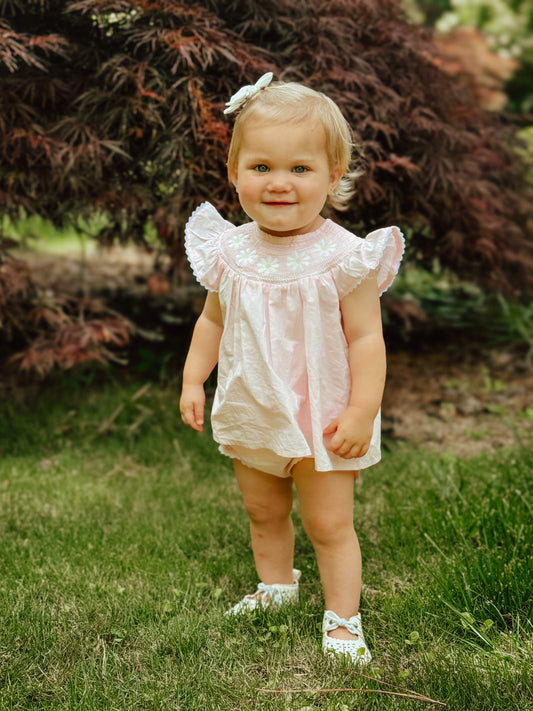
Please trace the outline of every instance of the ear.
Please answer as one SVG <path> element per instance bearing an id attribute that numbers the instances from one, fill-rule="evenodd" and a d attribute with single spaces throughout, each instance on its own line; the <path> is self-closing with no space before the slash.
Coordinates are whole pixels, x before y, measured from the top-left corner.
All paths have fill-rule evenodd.
<path id="1" fill-rule="evenodd" d="M 236 189 L 237 185 L 238 178 L 237 167 L 234 165 L 230 165 L 228 164 L 227 168 L 228 176 L 230 181 Z"/>
<path id="2" fill-rule="evenodd" d="M 340 166 L 337 166 L 331 169 L 330 176 L 329 188 L 328 193 L 332 193 L 338 185 L 343 176 L 343 172 Z"/>

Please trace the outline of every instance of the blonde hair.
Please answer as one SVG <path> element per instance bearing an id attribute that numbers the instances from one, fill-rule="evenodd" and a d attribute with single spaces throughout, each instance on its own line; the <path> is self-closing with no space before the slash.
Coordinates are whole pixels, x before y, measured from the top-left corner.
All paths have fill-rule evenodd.
<path id="1" fill-rule="evenodd" d="M 273 82 L 248 99 L 238 114 L 234 125 L 227 162 L 229 168 L 236 168 L 245 124 L 247 120 L 254 119 L 272 123 L 313 121 L 323 126 L 326 138 L 326 149 L 330 168 L 340 168 L 343 176 L 328 198 L 327 203 L 336 210 L 344 210 L 348 208 L 348 204 L 355 191 L 354 182 L 363 172 L 350 169 L 354 146 L 351 128 L 336 104 L 324 94 L 298 83 L 290 82 Z"/>

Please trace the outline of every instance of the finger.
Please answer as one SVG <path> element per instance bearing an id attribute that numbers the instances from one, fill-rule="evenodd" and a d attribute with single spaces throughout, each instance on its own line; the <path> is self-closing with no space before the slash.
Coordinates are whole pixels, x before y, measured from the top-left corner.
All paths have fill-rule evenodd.
<path id="1" fill-rule="evenodd" d="M 327 436 L 332 434 L 336 432 L 338 427 L 337 420 L 335 420 L 328 424 L 327 426 L 323 431 L 323 435 Z"/>
<path id="2" fill-rule="evenodd" d="M 352 446 L 346 456 L 346 458 L 359 458 L 364 456 L 368 451 L 369 445 L 365 443 L 362 444 L 358 443 L 356 445 Z"/>
<path id="3" fill-rule="evenodd" d="M 194 429 L 198 431 L 203 432 L 204 417 L 204 408 L 203 404 L 197 403 L 193 404 L 194 410 L 194 421 L 195 425 Z"/>
<path id="4" fill-rule="evenodd" d="M 362 455 L 361 454 L 361 450 L 359 445 L 355 446 L 352 446 L 344 455 L 343 454 L 344 458 L 349 459 L 357 458 Z"/>
<path id="5" fill-rule="evenodd" d="M 197 423 L 197 417 L 195 411 L 195 407 L 194 403 L 190 403 L 183 407 L 181 411 L 181 416 L 184 423 L 188 426 L 198 431 L 202 431 L 201 426 L 202 423 Z"/>
<path id="6" fill-rule="evenodd" d="M 324 433 L 324 444 L 327 450 L 334 452 L 337 450 L 342 441 L 335 433 L 332 437 L 331 433 Z"/>
<path id="7" fill-rule="evenodd" d="M 359 452 L 358 456 L 361 457 L 365 456 L 368 452 L 370 447 L 370 444 L 364 444 L 361 448 Z"/>
<path id="8" fill-rule="evenodd" d="M 327 448 L 332 452 L 338 456 L 343 456 L 348 451 L 349 447 L 346 443 L 345 439 L 337 432 L 332 438 Z"/>
<path id="9" fill-rule="evenodd" d="M 356 458 L 363 455 L 361 454 L 363 447 L 360 443 L 354 443 L 350 440 L 341 440 L 337 446 L 333 446 L 338 444 L 332 440 L 330 449 L 337 455 L 345 459 L 349 459 Z"/>
<path id="10" fill-rule="evenodd" d="M 345 443 L 339 448 L 338 452 L 339 456 L 346 459 L 351 458 L 354 456 L 352 453 L 355 449 L 350 443 Z"/>

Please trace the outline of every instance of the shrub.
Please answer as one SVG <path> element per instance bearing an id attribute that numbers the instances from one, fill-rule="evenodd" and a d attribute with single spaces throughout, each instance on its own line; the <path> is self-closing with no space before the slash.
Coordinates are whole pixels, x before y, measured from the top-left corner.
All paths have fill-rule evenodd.
<path id="1" fill-rule="evenodd" d="M 313 0 L 296 4 L 289 0 L 15 0 L 0 1 L 0 210 L 15 216 L 21 208 L 59 222 L 67 214 L 85 213 L 98 208 L 110 218 L 99 240 L 132 239 L 143 242 L 145 221 L 152 218 L 182 280 L 186 279 L 182 238 L 184 223 L 198 202 L 208 199 L 230 219 L 243 219 L 225 175 L 225 160 L 231 125 L 222 112 L 224 102 L 241 85 L 272 69 L 278 78 L 303 81 L 329 94 L 342 107 L 361 145 L 366 172 L 344 221 L 360 234 L 391 221 L 410 228 L 408 259 L 427 266 L 437 261 L 485 287 L 524 297 L 533 292 L 532 245 L 528 230 L 532 200 L 513 127 L 505 117 L 480 110 L 469 87 L 442 72 L 429 32 L 405 21 L 400 4 L 392 0 Z"/>

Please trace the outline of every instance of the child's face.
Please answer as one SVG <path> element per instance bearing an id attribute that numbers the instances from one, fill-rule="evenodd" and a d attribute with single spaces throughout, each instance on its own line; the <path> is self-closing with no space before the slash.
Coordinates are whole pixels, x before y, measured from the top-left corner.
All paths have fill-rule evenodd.
<path id="1" fill-rule="evenodd" d="M 328 195 L 341 178 L 341 170 L 330 167 L 326 150 L 326 140 L 324 128 L 314 123 L 304 122 L 297 124 L 269 124 L 250 119 L 244 127 L 237 165 L 228 167 L 229 176 L 237 190 L 242 208 L 252 220 L 256 221 L 262 230 L 276 236 L 288 236 L 307 233 L 318 228 L 323 221 L 320 214 Z"/>

